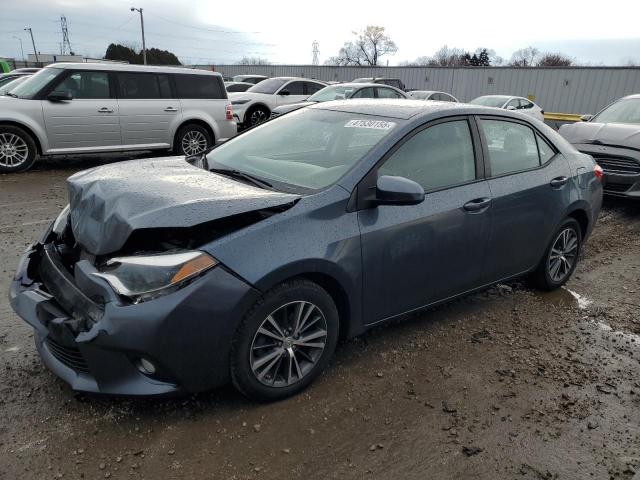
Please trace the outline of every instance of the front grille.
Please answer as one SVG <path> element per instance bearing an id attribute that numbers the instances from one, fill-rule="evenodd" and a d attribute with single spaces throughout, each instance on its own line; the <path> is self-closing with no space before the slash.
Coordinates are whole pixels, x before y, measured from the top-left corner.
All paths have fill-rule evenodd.
<path id="1" fill-rule="evenodd" d="M 89 373 L 88 366 L 79 349 L 75 347 L 70 347 L 61 345 L 48 336 L 45 340 L 49 350 L 54 357 L 62 363 L 75 371 L 83 373 Z"/>
<path id="2" fill-rule="evenodd" d="M 604 187 L 604 191 L 606 192 L 610 192 L 621 193 L 625 192 L 632 186 L 628 184 L 615 183 L 611 182 L 607 182 Z"/>
<path id="3" fill-rule="evenodd" d="M 605 173 L 620 174 L 632 174 L 630 175 L 640 174 L 640 163 L 630 158 L 610 156 L 596 156 L 595 158 L 596 162 L 602 167 Z"/>

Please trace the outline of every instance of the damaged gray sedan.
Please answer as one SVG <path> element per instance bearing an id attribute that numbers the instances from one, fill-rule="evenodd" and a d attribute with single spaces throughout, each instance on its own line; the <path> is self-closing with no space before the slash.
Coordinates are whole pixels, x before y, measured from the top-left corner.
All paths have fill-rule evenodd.
<path id="1" fill-rule="evenodd" d="M 566 282 L 576 267 L 581 246 L 593 228 L 602 199 L 601 172 L 590 156 L 579 153 L 547 126 L 516 113 L 468 105 L 435 102 L 350 100 L 324 103 L 272 120 L 199 156 L 129 161 L 87 170 L 68 178 L 70 203 L 21 260 L 9 293 L 14 310 L 34 328 L 36 345 L 44 363 L 75 390 L 108 394 L 159 395 L 208 390 L 231 380 L 240 391 L 253 399 L 272 400 L 295 394 L 312 382 L 327 367 L 339 339 L 354 336 L 377 324 L 517 276 L 528 275 L 543 289 L 554 289 Z"/>

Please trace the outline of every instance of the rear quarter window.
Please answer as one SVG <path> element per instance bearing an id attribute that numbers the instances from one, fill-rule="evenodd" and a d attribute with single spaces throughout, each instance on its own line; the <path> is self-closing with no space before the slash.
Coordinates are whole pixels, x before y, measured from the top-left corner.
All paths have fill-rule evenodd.
<path id="1" fill-rule="evenodd" d="M 182 99 L 227 99 L 226 91 L 219 77 L 214 75 L 182 74 L 174 74 L 177 96 Z"/>

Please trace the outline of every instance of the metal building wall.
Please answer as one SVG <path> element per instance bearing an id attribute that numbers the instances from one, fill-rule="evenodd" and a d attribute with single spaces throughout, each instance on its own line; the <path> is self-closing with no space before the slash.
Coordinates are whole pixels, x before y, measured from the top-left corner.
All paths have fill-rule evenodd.
<path id="1" fill-rule="evenodd" d="M 545 111 L 577 114 L 594 113 L 620 97 L 640 92 L 640 68 L 628 67 L 513 68 L 507 67 L 494 67 L 490 68 L 472 67 L 461 68 L 431 67 L 342 67 L 299 65 L 276 65 L 258 66 L 236 65 L 217 65 L 214 69 L 228 76 L 251 73 L 271 76 L 298 76 L 333 81 L 349 81 L 359 77 L 385 77 L 400 78 L 408 88 L 450 92 L 461 101 L 468 101 L 478 96 L 488 94 L 506 94 L 532 97 Z"/>

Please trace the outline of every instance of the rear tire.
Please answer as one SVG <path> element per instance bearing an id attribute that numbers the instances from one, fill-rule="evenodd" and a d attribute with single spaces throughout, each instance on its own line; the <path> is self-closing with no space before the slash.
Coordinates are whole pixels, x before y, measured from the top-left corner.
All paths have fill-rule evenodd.
<path id="1" fill-rule="evenodd" d="M 531 276 L 531 280 L 533 285 L 541 290 L 550 291 L 557 289 L 566 283 L 573 273 L 577 265 L 582 245 L 582 235 L 579 223 L 574 218 L 568 218 L 563 223 L 555 232 L 542 260 L 535 271 Z"/>
<path id="2" fill-rule="evenodd" d="M 35 142 L 29 133 L 18 127 L 10 126 L 0 126 L 0 173 L 12 173 L 25 171 L 32 167 L 37 157 L 37 148 Z"/>
<path id="3" fill-rule="evenodd" d="M 339 324 L 338 311 L 330 295 L 318 285 L 308 280 L 300 279 L 282 283 L 265 294 L 246 314 L 234 337 L 230 361 L 230 372 L 234 386 L 247 397 L 259 401 L 275 401 L 294 395 L 307 387 L 326 367 L 334 353 L 338 340 Z"/>
<path id="4" fill-rule="evenodd" d="M 185 124 L 177 131 L 174 149 L 175 153 L 179 155 L 183 155 L 187 156 L 198 155 L 213 146 L 213 139 L 211 134 L 207 129 L 200 125 L 196 124 Z"/>

